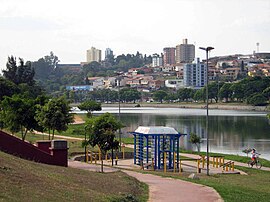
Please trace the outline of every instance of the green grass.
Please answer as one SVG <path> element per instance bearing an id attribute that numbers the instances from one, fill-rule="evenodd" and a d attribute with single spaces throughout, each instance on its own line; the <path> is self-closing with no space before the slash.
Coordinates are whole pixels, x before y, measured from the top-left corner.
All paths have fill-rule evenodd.
<path id="1" fill-rule="evenodd" d="M 270 172 L 256 169 L 247 168 L 236 166 L 237 169 L 241 169 L 249 175 L 229 174 L 218 174 L 207 176 L 204 174 L 199 174 L 199 180 L 194 180 L 187 178 L 191 173 L 184 172 L 180 177 L 179 173 L 173 173 L 167 172 L 165 175 L 162 170 L 161 172 L 153 171 L 140 171 L 143 173 L 148 173 L 165 177 L 169 177 L 188 181 L 199 184 L 205 185 L 214 188 L 220 195 L 225 202 L 242 202 L 265 201 L 269 201 L 270 197 L 270 190 L 269 186 L 270 182 Z"/>
<path id="2" fill-rule="evenodd" d="M 131 201 L 127 199 L 134 199 L 134 201 L 147 201 L 148 197 L 148 189 L 147 185 L 121 172 L 107 173 L 100 173 L 70 168 L 41 164 L 25 160 L 0 152 L 0 201 L 95 201 L 99 202 L 106 201 Z"/>
<path id="3" fill-rule="evenodd" d="M 227 160 L 230 160 L 239 162 L 246 163 L 249 161 L 250 161 L 250 157 L 244 156 L 235 155 L 229 154 L 215 153 L 211 153 L 210 151 L 209 156 L 225 156 L 223 157 Z M 262 163 L 263 167 L 270 167 L 270 161 L 265 159 L 261 159 L 260 157 L 260 162 Z M 206 152 L 200 152 L 200 153 L 192 151 L 182 150 L 180 151 L 183 153 L 188 153 L 199 154 L 206 155 Z"/>

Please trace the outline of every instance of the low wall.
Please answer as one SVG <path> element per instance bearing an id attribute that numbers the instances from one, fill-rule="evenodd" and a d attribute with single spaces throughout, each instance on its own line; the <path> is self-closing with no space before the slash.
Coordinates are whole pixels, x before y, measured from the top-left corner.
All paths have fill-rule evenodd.
<path id="1" fill-rule="evenodd" d="M 67 167 L 67 149 L 63 150 L 63 149 L 59 150 L 48 148 L 39 148 L 14 136 L 8 134 L 2 131 L 0 131 L 0 150 L 10 154 L 18 156 L 25 159 L 52 165 L 65 166 Z M 46 152 L 49 151 L 51 152 Z"/>

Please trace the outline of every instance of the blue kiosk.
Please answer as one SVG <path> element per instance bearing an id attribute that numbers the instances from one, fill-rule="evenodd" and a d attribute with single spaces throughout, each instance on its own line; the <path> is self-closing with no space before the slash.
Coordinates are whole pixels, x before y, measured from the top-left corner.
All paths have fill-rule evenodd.
<path id="1" fill-rule="evenodd" d="M 159 169 L 164 168 L 164 162 L 166 162 L 166 167 L 170 169 L 174 168 L 174 160 L 178 168 L 179 163 L 179 148 L 180 136 L 183 135 L 178 132 L 173 128 L 169 127 L 157 126 L 149 126 L 151 127 L 143 126 L 139 126 L 135 131 L 130 133 L 134 135 L 134 164 L 141 165 L 147 165 L 153 161 L 154 163 L 154 169 Z"/>

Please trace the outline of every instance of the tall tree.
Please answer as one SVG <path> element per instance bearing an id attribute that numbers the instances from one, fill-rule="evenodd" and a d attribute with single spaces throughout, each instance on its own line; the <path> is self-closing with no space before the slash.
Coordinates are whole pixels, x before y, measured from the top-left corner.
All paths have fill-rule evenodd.
<path id="1" fill-rule="evenodd" d="M 68 129 L 67 125 L 73 122 L 73 116 L 74 115 L 70 114 L 71 109 L 66 100 L 62 97 L 58 98 L 54 98 L 50 100 L 43 106 L 39 106 L 38 110 L 36 114 L 35 118 L 38 122 L 38 123 L 49 131 L 49 140 L 50 138 L 51 130 L 52 132 L 52 139 L 54 139 L 55 130 L 59 132 L 64 131 Z"/>
<path id="2" fill-rule="evenodd" d="M 25 98 L 19 95 L 14 95 L 11 97 L 5 97 L 3 101 L 1 103 L 1 119 L 4 123 L 5 128 L 6 127 L 13 132 L 21 132 L 22 140 L 25 140 L 28 131 L 35 129 L 39 129 L 38 124 L 34 117 L 35 117 L 36 107 L 36 101 L 33 99 Z"/>
<path id="3" fill-rule="evenodd" d="M 8 96 L 10 97 L 15 93 L 19 92 L 19 90 L 17 86 L 12 82 L 9 80 L 2 77 L 0 77 L 0 101 L 2 100 L 4 96 Z"/>
<path id="4" fill-rule="evenodd" d="M 232 84 L 230 83 L 224 83 L 220 89 L 219 94 L 219 98 L 222 99 L 220 100 L 225 99 L 225 102 L 229 102 L 228 101 L 232 96 L 232 92 L 231 88 Z"/>
<path id="5" fill-rule="evenodd" d="M 17 66 L 16 58 L 12 56 L 10 57 L 8 57 L 8 61 L 6 65 L 6 70 L 3 70 L 3 76 L 7 79 L 18 85 L 19 84 L 23 83 L 27 83 L 29 85 L 33 85 L 34 83 L 34 78 L 35 72 L 33 68 L 32 69 L 31 64 L 30 62 L 24 63 L 24 60 L 21 58 L 19 58 L 19 66 Z"/>
<path id="6" fill-rule="evenodd" d="M 102 115 L 97 117 L 92 117 L 87 124 L 87 128 L 89 133 L 89 138 L 88 143 L 93 147 L 98 146 L 103 155 L 105 155 L 107 151 L 118 148 L 119 144 L 115 139 L 116 135 L 116 131 L 120 129 L 122 125 L 115 117 L 108 113 L 106 113 Z M 101 170 L 103 173 L 103 158 L 102 160 L 101 166 Z"/>

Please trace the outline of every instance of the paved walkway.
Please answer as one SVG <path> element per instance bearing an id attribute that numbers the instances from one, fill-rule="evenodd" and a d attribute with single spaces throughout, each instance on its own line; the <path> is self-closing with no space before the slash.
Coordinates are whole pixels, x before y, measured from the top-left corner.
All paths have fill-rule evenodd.
<path id="1" fill-rule="evenodd" d="M 177 179 L 166 178 L 150 174 L 146 174 L 125 170 L 121 170 L 131 176 L 145 183 L 149 186 L 149 202 L 184 202 L 188 201 L 197 202 L 219 202 L 223 201 L 217 192 L 212 188 L 205 186 Z M 71 167 L 91 171 L 100 172 L 100 165 L 92 164 L 71 160 L 70 159 L 67 166 Z M 117 166 L 118 168 L 113 168 L 104 166 L 104 172 L 114 172 L 119 170 L 119 167 L 126 168 L 129 166 L 130 160 L 124 160 L 121 164 Z"/>
<path id="2" fill-rule="evenodd" d="M 145 174 L 136 172 L 123 170 L 127 174 L 134 177 L 139 180 L 149 185 L 149 202 L 186 202 L 190 201 L 195 202 L 212 202 L 223 201 L 217 192 L 212 188 L 205 186 L 185 181 L 177 179 L 167 178 L 149 174 Z"/>

